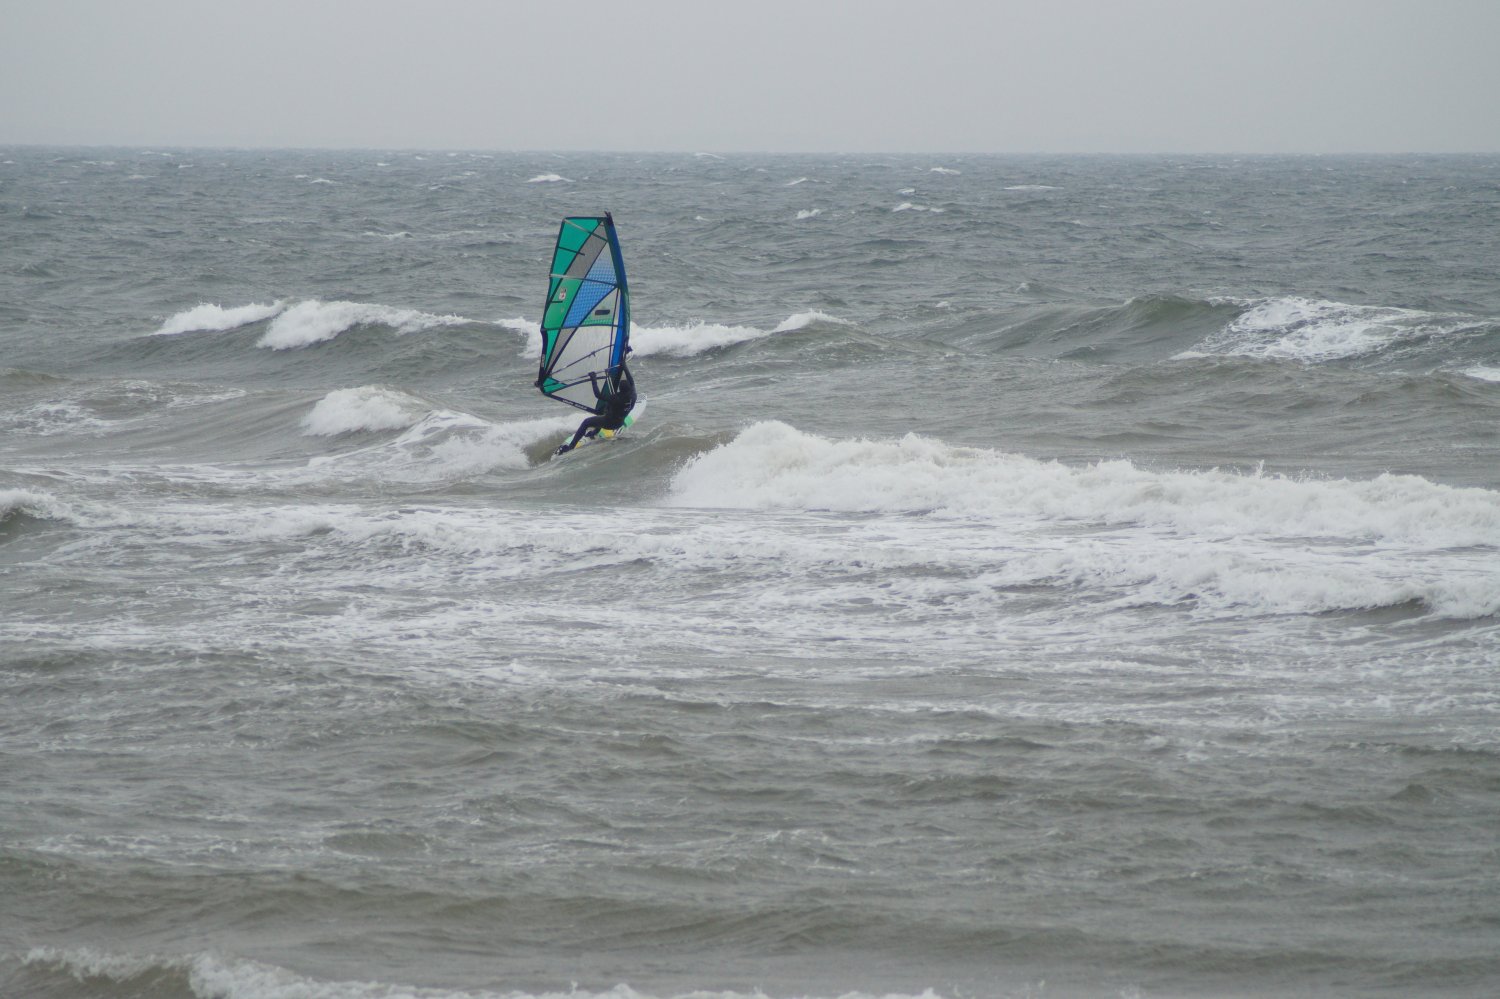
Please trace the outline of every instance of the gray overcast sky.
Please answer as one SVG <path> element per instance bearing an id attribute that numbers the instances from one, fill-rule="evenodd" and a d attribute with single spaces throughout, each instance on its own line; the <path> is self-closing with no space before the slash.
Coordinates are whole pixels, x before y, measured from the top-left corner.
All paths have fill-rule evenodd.
<path id="1" fill-rule="evenodd" d="M 137 145 L 710 151 L 1117 152 L 1500 152 L 1500 0 L 747 0 L 158 0 L 0 0 L 0 143 Z"/>

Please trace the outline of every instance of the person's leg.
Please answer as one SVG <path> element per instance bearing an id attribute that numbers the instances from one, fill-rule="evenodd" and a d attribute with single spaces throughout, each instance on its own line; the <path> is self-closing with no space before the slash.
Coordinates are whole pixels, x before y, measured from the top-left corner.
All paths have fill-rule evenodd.
<path id="1" fill-rule="evenodd" d="M 592 436 L 596 434 L 602 422 L 602 418 L 598 416 L 592 416 L 582 420 L 571 441 L 564 445 L 559 447 L 557 453 L 564 453 L 574 448 L 584 436 Z"/>

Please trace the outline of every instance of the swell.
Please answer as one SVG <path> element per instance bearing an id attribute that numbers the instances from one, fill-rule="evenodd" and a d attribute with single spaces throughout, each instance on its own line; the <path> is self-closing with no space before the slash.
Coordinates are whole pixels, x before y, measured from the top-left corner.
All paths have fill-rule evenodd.
<path id="1" fill-rule="evenodd" d="M 1034 357 L 1114 363 L 1151 361 L 1183 351 L 1231 321 L 1238 312 L 1233 305 L 1170 295 L 1147 295 L 1117 305 L 1091 306 L 1055 302 L 1041 303 L 998 314 L 989 321 L 994 328 L 959 337 L 956 342 L 995 353 Z"/>
<path id="2" fill-rule="evenodd" d="M 115 999 L 120 996 L 150 996 L 162 999 L 206 999 L 212 992 L 195 987 L 192 959 L 145 955 L 133 955 L 91 948 L 70 948 L 34 947 L 17 959 L 0 958 L 0 979 L 9 994 L 31 996 L 37 999 Z"/>
<path id="3" fill-rule="evenodd" d="M 1190 353 L 1240 357 L 1314 365 L 1340 363 L 1414 370 L 1465 369 L 1500 362 L 1496 340 L 1500 330 L 1500 319 L 1488 316 L 1377 305 L 1367 305 L 1289 296 L 1276 298 L 1233 301 L 1240 313 L 1229 323 L 1193 347 Z"/>
<path id="4" fill-rule="evenodd" d="M 524 371 L 523 350 L 515 335 L 487 322 L 438 317 L 441 321 L 413 320 L 406 324 L 393 315 L 377 312 L 340 314 L 338 332 L 325 336 L 310 334 L 303 341 L 268 343 L 271 320 L 258 320 L 224 330 L 132 337 L 112 344 L 91 362 L 98 370 L 143 372 L 155 377 L 173 377 L 247 385 L 319 387 L 349 381 L 409 382 L 462 377 L 482 365 Z"/>
<path id="5" fill-rule="evenodd" d="M 1078 995 L 1104 995 L 1099 982 L 1125 979 L 1190 985 L 1191 994 L 1240 993 L 1246 982 L 1300 992 L 1313 982 L 1372 990 L 1419 986 L 1427 982 L 1482 982 L 1500 971 L 1500 960 L 1464 945 L 1424 959 L 1384 950 L 1358 937 L 1317 935 L 1300 942 L 1269 932 L 1231 943 L 1200 941 L 1173 930 L 1184 918 L 1210 922 L 1225 903 L 1220 871 L 1208 870 L 1199 876 L 1201 898 L 1174 919 L 1160 914 L 1133 929 L 1107 922 L 1077 927 L 1025 890 L 1012 893 L 1009 911 L 965 913 L 959 904 L 908 922 L 875 892 L 843 902 L 787 885 L 784 902 L 746 904 L 740 912 L 685 904 L 659 906 L 601 896 L 581 896 L 539 904 L 524 897 L 478 899 L 446 906 L 412 897 L 428 915 L 404 939 L 447 954 L 486 953 L 488 968 L 511 968 L 503 996 L 639 999 L 678 995 L 748 999 L 766 994 L 751 984 L 775 967 L 774 979 L 804 996 L 898 997 L 986 994 L 1002 982 L 1040 975 Z M 308 999 L 380 999 L 397 994 L 438 999 L 497 999 L 502 993 L 476 986 L 406 984 L 369 967 L 374 955 L 344 979 L 308 975 L 261 961 L 217 953 L 136 953 L 104 947 L 41 947 L 0 963 L 13 994 L 61 999 L 147 995 L 178 999 L 296 996 Z M 365 920 L 353 914 L 317 934 L 325 949 L 344 950 L 343 964 L 358 965 L 369 949 L 348 938 Z M 1296 886 L 1297 877 L 1271 863 L 1236 873 L 1262 886 L 1239 903 L 1243 908 L 1278 880 Z M 388 894 L 364 903 L 415 915 L 411 906 Z M 1113 881 L 1138 879 L 1138 872 L 1100 857 Z M 660 984 L 639 991 L 623 983 L 644 978 Z M 688 882 L 708 896 L 714 886 L 691 876 Z M 720 983 L 744 980 L 743 992 Z M 547 985 L 572 979 L 570 990 Z M 427 969 L 427 980 L 450 978 Z"/>
<path id="6" fill-rule="evenodd" d="M 991 586 L 1005 588 L 1046 585 L 1117 595 L 1132 605 L 1186 606 L 1217 614 L 1315 613 L 1395 607 L 1417 601 L 1439 616 L 1467 619 L 1499 614 L 1491 557 L 1500 547 L 1500 495 L 1491 490 L 1451 487 L 1407 475 L 1344 480 L 1206 471 L 1157 471 L 1119 460 L 1074 467 L 985 449 L 959 448 L 912 435 L 899 440 L 829 440 L 777 423 L 762 423 L 693 460 L 673 477 L 669 503 L 698 508 L 812 511 L 930 518 L 936 535 L 944 523 L 988 524 L 1003 537 L 1027 538 L 1027 544 L 980 575 Z"/>
<path id="7" fill-rule="evenodd" d="M 1175 359 L 1218 357 L 1313 366 L 1339 365 L 1422 372 L 1438 370 L 1467 374 L 1478 379 L 1500 378 L 1500 372 L 1485 374 L 1500 365 L 1500 318 L 1475 314 L 1349 303 L 1294 296 L 1263 298 L 1199 298 L 1174 295 L 1142 295 L 1118 304 L 1098 306 L 1071 303 L 1055 294 L 1047 301 L 967 314 L 953 323 L 952 342 L 991 353 L 1118 364 L 1143 364 Z"/>
<path id="8" fill-rule="evenodd" d="M 1076 450 L 1082 442 L 1092 441 L 1097 454 L 1127 454 L 1148 462 L 1154 453 L 1170 454 L 1173 462 L 1197 462 L 1205 466 L 1264 463 L 1284 471 L 1317 469 L 1329 474 L 1367 474 L 1379 470 L 1429 475 L 1451 483 L 1495 487 L 1500 481 L 1484 457 L 1500 440 L 1500 394 L 1496 384 L 1460 370 L 1382 371 L 1333 365 L 1309 370 L 1302 365 L 1241 357 L 1193 356 L 1152 364 L 1077 371 L 1066 378 L 1074 405 L 1058 413 L 1050 427 Z M 1023 400 L 1039 395 L 1025 388 Z"/>

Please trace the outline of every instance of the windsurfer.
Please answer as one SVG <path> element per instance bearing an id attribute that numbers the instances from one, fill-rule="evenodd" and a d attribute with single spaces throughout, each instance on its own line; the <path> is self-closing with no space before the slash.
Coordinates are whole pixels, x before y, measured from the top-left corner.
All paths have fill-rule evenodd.
<path id="1" fill-rule="evenodd" d="M 622 428 L 626 417 L 635 406 L 637 399 L 633 378 L 623 360 L 612 391 L 608 383 L 597 395 L 602 405 L 598 414 L 587 417 L 580 424 L 571 441 L 560 446 L 555 453 L 562 454 L 575 448 L 582 438 L 595 436 L 602 430 L 614 431 Z"/>

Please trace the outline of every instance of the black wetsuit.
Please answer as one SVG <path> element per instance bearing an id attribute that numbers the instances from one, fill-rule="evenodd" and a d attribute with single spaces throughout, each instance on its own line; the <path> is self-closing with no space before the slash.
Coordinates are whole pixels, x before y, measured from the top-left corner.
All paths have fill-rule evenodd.
<path id="1" fill-rule="evenodd" d="M 564 453 L 576 446 L 583 437 L 596 435 L 599 430 L 616 430 L 623 426 L 625 418 L 635 406 L 637 399 L 633 378 L 628 369 L 622 362 L 617 391 L 611 392 L 607 389 L 600 397 L 604 408 L 599 414 L 585 418 L 580 424 L 571 441 L 559 447 L 558 453 Z"/>

